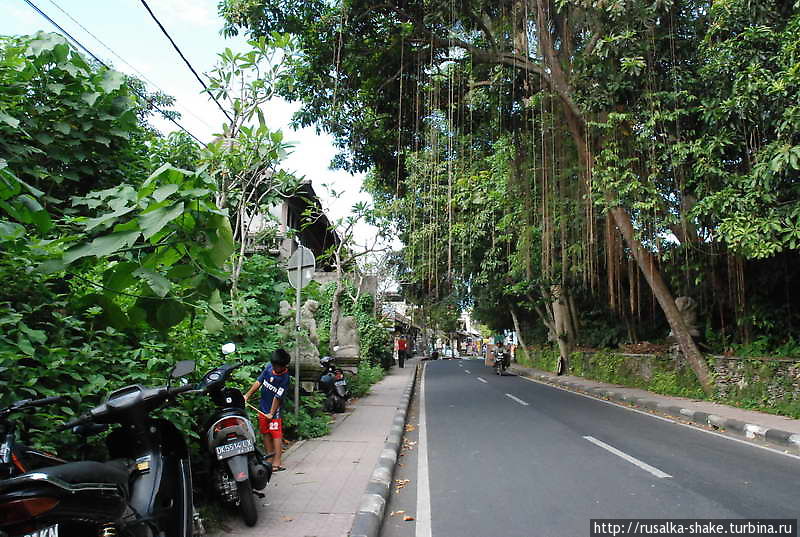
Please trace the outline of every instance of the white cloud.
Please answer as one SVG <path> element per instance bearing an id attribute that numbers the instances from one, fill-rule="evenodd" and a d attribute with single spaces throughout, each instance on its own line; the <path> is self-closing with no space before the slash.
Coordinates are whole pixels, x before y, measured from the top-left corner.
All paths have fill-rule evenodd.
<path id="1" fill-rule="evenodd" d="M 9 22 L 10 21 L 20 26 L 33 26 L 31 27 L 41 26 L 39 17 L 32 9 L 27 6 L 11 5 L 5 5 L 3 10 L 7 10 L 5 16 Z"/>
<path id="2" fill-rule="evenodd" d="M 219 20 L 216 9 L 217 1 L 201 0 L 158 0 L 157 5 L 158 10 L 167 14 L 171 19 L 175 19 L 195 25 L 206 26 L 219 26 Z M 151 6 L 154 10 L 157 6 Z"/>

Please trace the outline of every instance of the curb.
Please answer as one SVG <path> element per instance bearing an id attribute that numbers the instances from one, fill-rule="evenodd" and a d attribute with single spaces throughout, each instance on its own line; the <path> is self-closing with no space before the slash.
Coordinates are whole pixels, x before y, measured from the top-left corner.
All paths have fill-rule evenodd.
<path id="1" fill-rule="evenodd" d="M 785 431 L 756 424 L 747 423 L 737 420 L 669 404 L 663 404 L 656 400 L 619 393 L 614 388 L 586 387 L 550 374 L 529 369 L 522 369 L 512 366 L 512 371 L 519 375 L 562 387 L 598 398 L 603 398 L 620 403 L 640 407 L 698 425 L 716 430 L 733 433 L 749 440 L 759 440 L 781 449 L 790 448 L 800 454 L 800 434 Z"/>
<path id="2" fill-rule="evenodd" d="M 421 364 L 417 362 L 414 372 L 405 390 L 393 419 L 392 426 L 385 442 L 383 450 L 374 468 L 366 488 L 358 511 L 355 515 L 349 537 L 377 537 L 382 523 L 386 504 L 391 490 L 391 482 L 400 449 L 402 445 L 402 438 L 408 410 Z"/>

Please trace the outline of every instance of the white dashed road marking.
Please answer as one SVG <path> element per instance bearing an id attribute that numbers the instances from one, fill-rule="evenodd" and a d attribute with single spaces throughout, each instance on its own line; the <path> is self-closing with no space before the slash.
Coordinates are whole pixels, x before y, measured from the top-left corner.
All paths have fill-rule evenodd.
<path id="1" fill-rule="evenodd" d="M 600 447 L 614 454 L 635 465 L 659 478 L 671 478 L 672 476 L 654 467 L 619 450 L 603 442 L 598 440 L 591 436 L 584 436 L 583 438 Z"/>
<path id="2" fill-rule="evenodd" d="M 516 402 L 524 406 L 529 406 L 529 403 L 526 402 L 518 398 L 511 394 L 507 393 L 505 395 Z"/>

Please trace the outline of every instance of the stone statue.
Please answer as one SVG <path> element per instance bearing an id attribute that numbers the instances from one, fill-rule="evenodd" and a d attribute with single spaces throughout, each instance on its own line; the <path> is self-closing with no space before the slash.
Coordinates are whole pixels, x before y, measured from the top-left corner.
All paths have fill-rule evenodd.
<path id="1" fill-rule="evenodd" d="M 306 330 L 308 338 L 315 348 L 319 346 L 319 340 L 317 332 L 317 325 L 314 316 L 319 307 L 319 303 L 315 300 L 309 299 L 301 306 L 300 321 L 300 328 Z M 317 352 L 317 358 L 319 355 L 318 350 Z"/>
<path id="2" fill-rule="evenodd" d="M 317 332 L 317 325 L 314 316 L 319 307 L 319 303 L 314 300 L 308 300 L 301 306 L 300 315 L 299 358 L 302 380 L 314 378 L 319 368 L 319 338 Z M 289 302 L 284 300 L 279 303 L 279 313 L 284 318 L 284 322 L 278 329 L 282 341 L 293 358 L 295 354 L 295 308 L 291 306 Z"/>
<path id="3" fill-rule="evenodd" d="M 333 351 L 335 358 L 344 360 L 344 362 L 357 363 L 360 349 L 360 344 L 356 321 L 354 317 L 345 316 L 341 316 L 339 320 L 337 332 L 337 340 L 338 344 Z"/>
<path id="4" fill-rule="evenodd" d="M 695 300 L 687 296 L 676 297 L 675 304 L 690 335 L 694 338 L 699 337 L 700 333 L 697 324 L 697 305 Z M 676 338 L 671 330 L 668 337 L 674 340 Z"/>

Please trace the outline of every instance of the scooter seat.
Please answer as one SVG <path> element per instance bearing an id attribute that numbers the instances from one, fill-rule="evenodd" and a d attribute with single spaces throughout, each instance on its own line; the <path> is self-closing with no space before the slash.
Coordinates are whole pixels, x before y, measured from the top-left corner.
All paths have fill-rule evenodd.
<path id="1" fill-rule="evenodd" d="M 71 484 L 97 483 L 118 485 L 127 498 L 128 493 L 129 473 L 125 461 L 111 461 L 106 463 L 91 461 L 78 461 L 55 466 L 47 467 L 36 470 L 36 473 L 43 473 Z"/>

